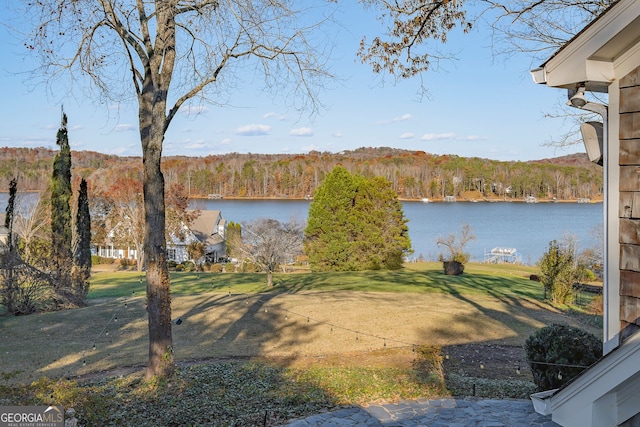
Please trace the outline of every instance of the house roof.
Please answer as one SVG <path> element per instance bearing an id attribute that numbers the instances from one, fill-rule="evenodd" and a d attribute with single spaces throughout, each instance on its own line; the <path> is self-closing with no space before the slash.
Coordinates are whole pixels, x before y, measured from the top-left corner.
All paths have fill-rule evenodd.
<path id="1" fill-rule="evenodd" d="M 189 228 L 192 233 L 198 240 L 206 245 L 215 245 L 223 242 L 224 238 L 218 232 L 218 225 L 224 225 L 224 221 L 219 210 L 201 210 L 199 215 L 192 223 Z"/>
<path id="2" fill-rule="evenodd" d="M 640 357 L 640 334 L 635 334 L 617 348 L 602 358 L 598 362 L 560 389 L 547 392 L 537 393 L 531 396 L 537 412 L 547 415 L 553 413 L 553 420 L 561 425 L 617 425 L 621 424 L 636 414 L 640 404 L 640 394 L 636 392 L 640 387 L 640 366 L 637 362 Z M 616 418 L 611 424 L 598 422 L 590 419 L 594 414 L 607 412 L 603 410 L 599 411 L 596 406 L 600 402 L 607 405 L 617 405 Z M 615 402 L 608 401 L 606 395 L 610 396 Z"/>
<path id="3" fill-rule="evenodd" d="M 558 50 L 541 66 L 531 71 L 534 82 L 554 87 L 573 89 L 582 84 L 588 91 L 607 92 L 609 84 L 622 76 L 615 74 L 621 71 L 625 74 L 637 66 L 637 57 L 640 53 L 640 3 L 636 0 L 618 0 Z"/>

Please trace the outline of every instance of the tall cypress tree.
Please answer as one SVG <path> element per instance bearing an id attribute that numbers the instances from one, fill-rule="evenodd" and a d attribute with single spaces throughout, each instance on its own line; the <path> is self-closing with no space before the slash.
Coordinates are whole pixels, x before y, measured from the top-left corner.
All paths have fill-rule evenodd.
<path id="1" fill-rule="evenodd" d="M 75 249 L 74 260 L 76 265 L 82 274 L 83 283 L 89 278 L 91 267 L 91 251 L 90 247 L 91 241 L 91 221 L 89 207 L 87 182 L 83 177 L 80 184 L 76 220 L 76 235 L 77 243 Z"/>
<path id="2" fill-rule="evenodd" d="M 71 187 L 71 152 L 68 140 L 67 125 L 67 116 L 63 112 L 61 126 L 57 133 L 56 143 L 60 148 L 60 152 L 55 156 L 51 184 L 51 214 L 52 248 L 51 258 L 52 264 L 52 274 L 54 278 L 54 286 L 59 289 L 70 286 L 70 277 L 72 262 L 72 234 L 70 201 L 72 192 Z"/>
<path id="3" fill-rule="evenodd" d="M 18 290 L 18 286 L 14 272 L 16 251 L 15 248 L 15 242 L 13 242 L 13 222 L 15 203 L 15 199 L 17 191 L 17 183 L 15 178 L 10 181 L 9 196 L 4 225 L 8 229 L 7 246 L 6 251 L 0 251 L 0 303 L 5 306 L 8 313 L 13 314 L 17 312 L 16 304 Z"/>
<path id="4" fill-rule="evenodd" d="M 13 234 L 13 222 L 15 206 L 15 200 L 17 192 L 17 182 L 15 177 L 10 182 L 8 203 L 6 209 L 5 223 L 4 226 L 8 229 L 7 244 L 8 250 L 11 251 L 14 249 Z"/>

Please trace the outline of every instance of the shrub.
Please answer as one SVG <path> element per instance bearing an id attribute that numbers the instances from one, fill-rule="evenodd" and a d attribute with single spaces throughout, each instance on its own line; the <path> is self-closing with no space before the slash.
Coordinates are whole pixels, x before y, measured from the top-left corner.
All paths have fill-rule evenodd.
<path id="1" fill-rule="evenodd" d="M 92 255 L 91 257 L 91 261 L 92 265 L 109 264 L 113 264 L 115 259 L 111 258 L 103 257 L 96 255 Z"/>
<path id="2" fill-rule="evenodd" d="M 412 363 L 413 368 L 417 378 L 420 382 L 439 385 L 444 385 L 443 355 L 442 355 L 441 346 L 435 345 L 423 345 L 416 348 L 415 351 L 416 356 Z"/>
<path id="3" fill-rule="evenodd" d="M 582 372 L 586 368 L 596 362 L 602 356 L 602 345 L 601 340 L 592 334 L 572 326 L 560 324 L 552 324 L 539 330 L 528 338 L 525 343 L 525 353 L 533 375 L 534 381 L 540 391 L 559 388 Z"/>
<path id="4" fill-rule="evenodd" d="M 222 264 L 216 263 L 208 263 L 204 265 L 204 267 L 205 271 L 212 272 L 222 272 L 223 268 Z"/>
<path id="5" fill-rule="evenodd" d="M 135 261 L 127 258 L 121 258 L 117 260 L 117 261 L 119 265 L 119 269 L 123 270 L 127 270 L 130 268 L 135 266 Z"/>
<path id="6" fill-rule="evenodd" d="M 459 235 L 451 234 L 445 237 L 440 237 L 436 239 L 436 245 L 445 247 L 447 251 L 439 255 L 439 261 L 443 262 L 443 267 L 445 275 L 459 275 L 463 273 L 465 264 L 469 261 L 470 256 L 464 249 L 467 244 L 476 238 L 472 231 L 471 227 L 467 224 L 463 224 L 462 228 Z"/>
<path id="7" fill-rule="evenodd" d="M 185 261 L 179 265 L 182 266 L 181 271 L 189 272 L 197 270 L 196 269 L 196 265 L 191 261 Z"/>
<path id="8" fill-rule="evenodd" d="M 555 240 L 551 241 L 547 250 L 543 255 L 538 264 L 540 268 L 540 282 L 545 286 L 545 294 L 548 294 L 554 303 L 565 304 L 569 304 L 573 303 L 575 298 L 574 285 L 583 281 L 589 281 L 595 279 L 595 275 L 586 267 L 578 262 L 578 258 L 576 254 L 576 243 L 574 239 L 570 237 L 565 237 L 564 241 L 560 243 Z"/>
<path id="9" fill-rule="evenodd" d="M 591 301 L 588 306 L 588 312 L 595 315 L 602 316 L 604 312 L 603 305 L 603 295 L 596 295 Z"/>

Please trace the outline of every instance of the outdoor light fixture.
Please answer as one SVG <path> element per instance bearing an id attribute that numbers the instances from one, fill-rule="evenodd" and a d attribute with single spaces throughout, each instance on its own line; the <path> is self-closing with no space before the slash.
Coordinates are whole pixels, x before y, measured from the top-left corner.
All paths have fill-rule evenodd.
<path id="1" fill-rule="evenodd" d="M 590 161 L 601 166 L 603 165 L 603 130 L 604 126 L 602 122 L 589 121 L 581 124 L 580 129 L 585 147 Z"/>
<path id="2" fill-rule="evenodd" d="M 587 103 L 584 92 L 585 92 L 585 88 L 582 86 L 578 88 L 578 89 L 572 96 L 570 90 L 569 94 L 570 92 L 570 97 L 568 103 L 570 105 L 577 108 L 583 108 Z"/>
<path id="3" fill-rule="evenodd" d="M 583 141 L 590 161 L 601 166 L 603 165 L 603 153 L 604 139 L 606 135 L 606 128 L 608 113 L 608 109 L 606 105 L 588 101 L 585 97 L 585 86 L 582 82 L 577 89 L 569 89 L 567 105 L 572 107 L 577 108 L 598 114 L 603 118 L 603 122 L 594 122 L 592 121 L 583 123 L 580 127 Z"/>

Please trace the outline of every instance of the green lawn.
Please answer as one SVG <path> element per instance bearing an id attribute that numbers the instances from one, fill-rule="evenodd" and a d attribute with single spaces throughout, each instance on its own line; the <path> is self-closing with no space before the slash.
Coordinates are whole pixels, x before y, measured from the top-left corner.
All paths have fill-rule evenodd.
<path id="1" fill-rule="evenodd" d="M 404 269 L 396 271 L 381 271 L 274 274 L 275 288 L 269 289 L 266 285 L 266 275 L 257 273 L 229 273 L 171 272 L 172 295 L 191 295 L 210 292 L 229 293 L 244 293 L 277 292 L 290 293 L 302 291 L 339 291 L 441 293 L 466 294 L 484 294 L 492 296 L 541 298 L 543 294 L 542 286 L 537 282 L 529 280 L 529 275 L 536 273 L 536 267 L 504 265 L 469 264 L 462 276 L 447 276 L 443 274 L 440 263 L 412 263 L 406 265 Z M 100 272 L 92 276 L 89 298 L 113 298 L 144 294 L 146 285 L 145 273 L 131 272 Z"/>
<path id="2" fill-rule="evenodd" d="M 271 425 L 341 405 L 400 399 L 430 398 L 447 395 L 448 390 L 439 378 L 420 374 L 411 363 L 416 353 L 405 343 L 436 344 L 503 342 L 508 345 L 520 345 L 535 329 L 552 322 L 583 323 L 580 319 L 545 303 L 541 284 L 528 279 L 537 269 L 524 266 L 469 264 L 461 277 L 444 276 L 440 263 L 413 263 L 398 271 L 275 274 L 275 288 L 267 288 L 265 274 L 172 272 L 172 313 L 185 321 L 173 327 L 174 351 L 181 367 L 169 381 L 144 381 L 141 372 L 148 350 L 144 275 L 136 272 L 98 272 L 92 276 L 88 307 L 21 317 L 0 316 L 0 354 L 4 354 L 0 372 L 0 405 L 56 404 L 74 408 L 82 425 L 261 425 L 266 418 Z M 491 391 L 485 396 L 497 398 L 527 396 L 532 383 L 523 379 L 489 381 L 464 376 L 459 382 L 470 381 Z M 79 382 L 59 379 L 78 376 L 86 380 Z"/>

